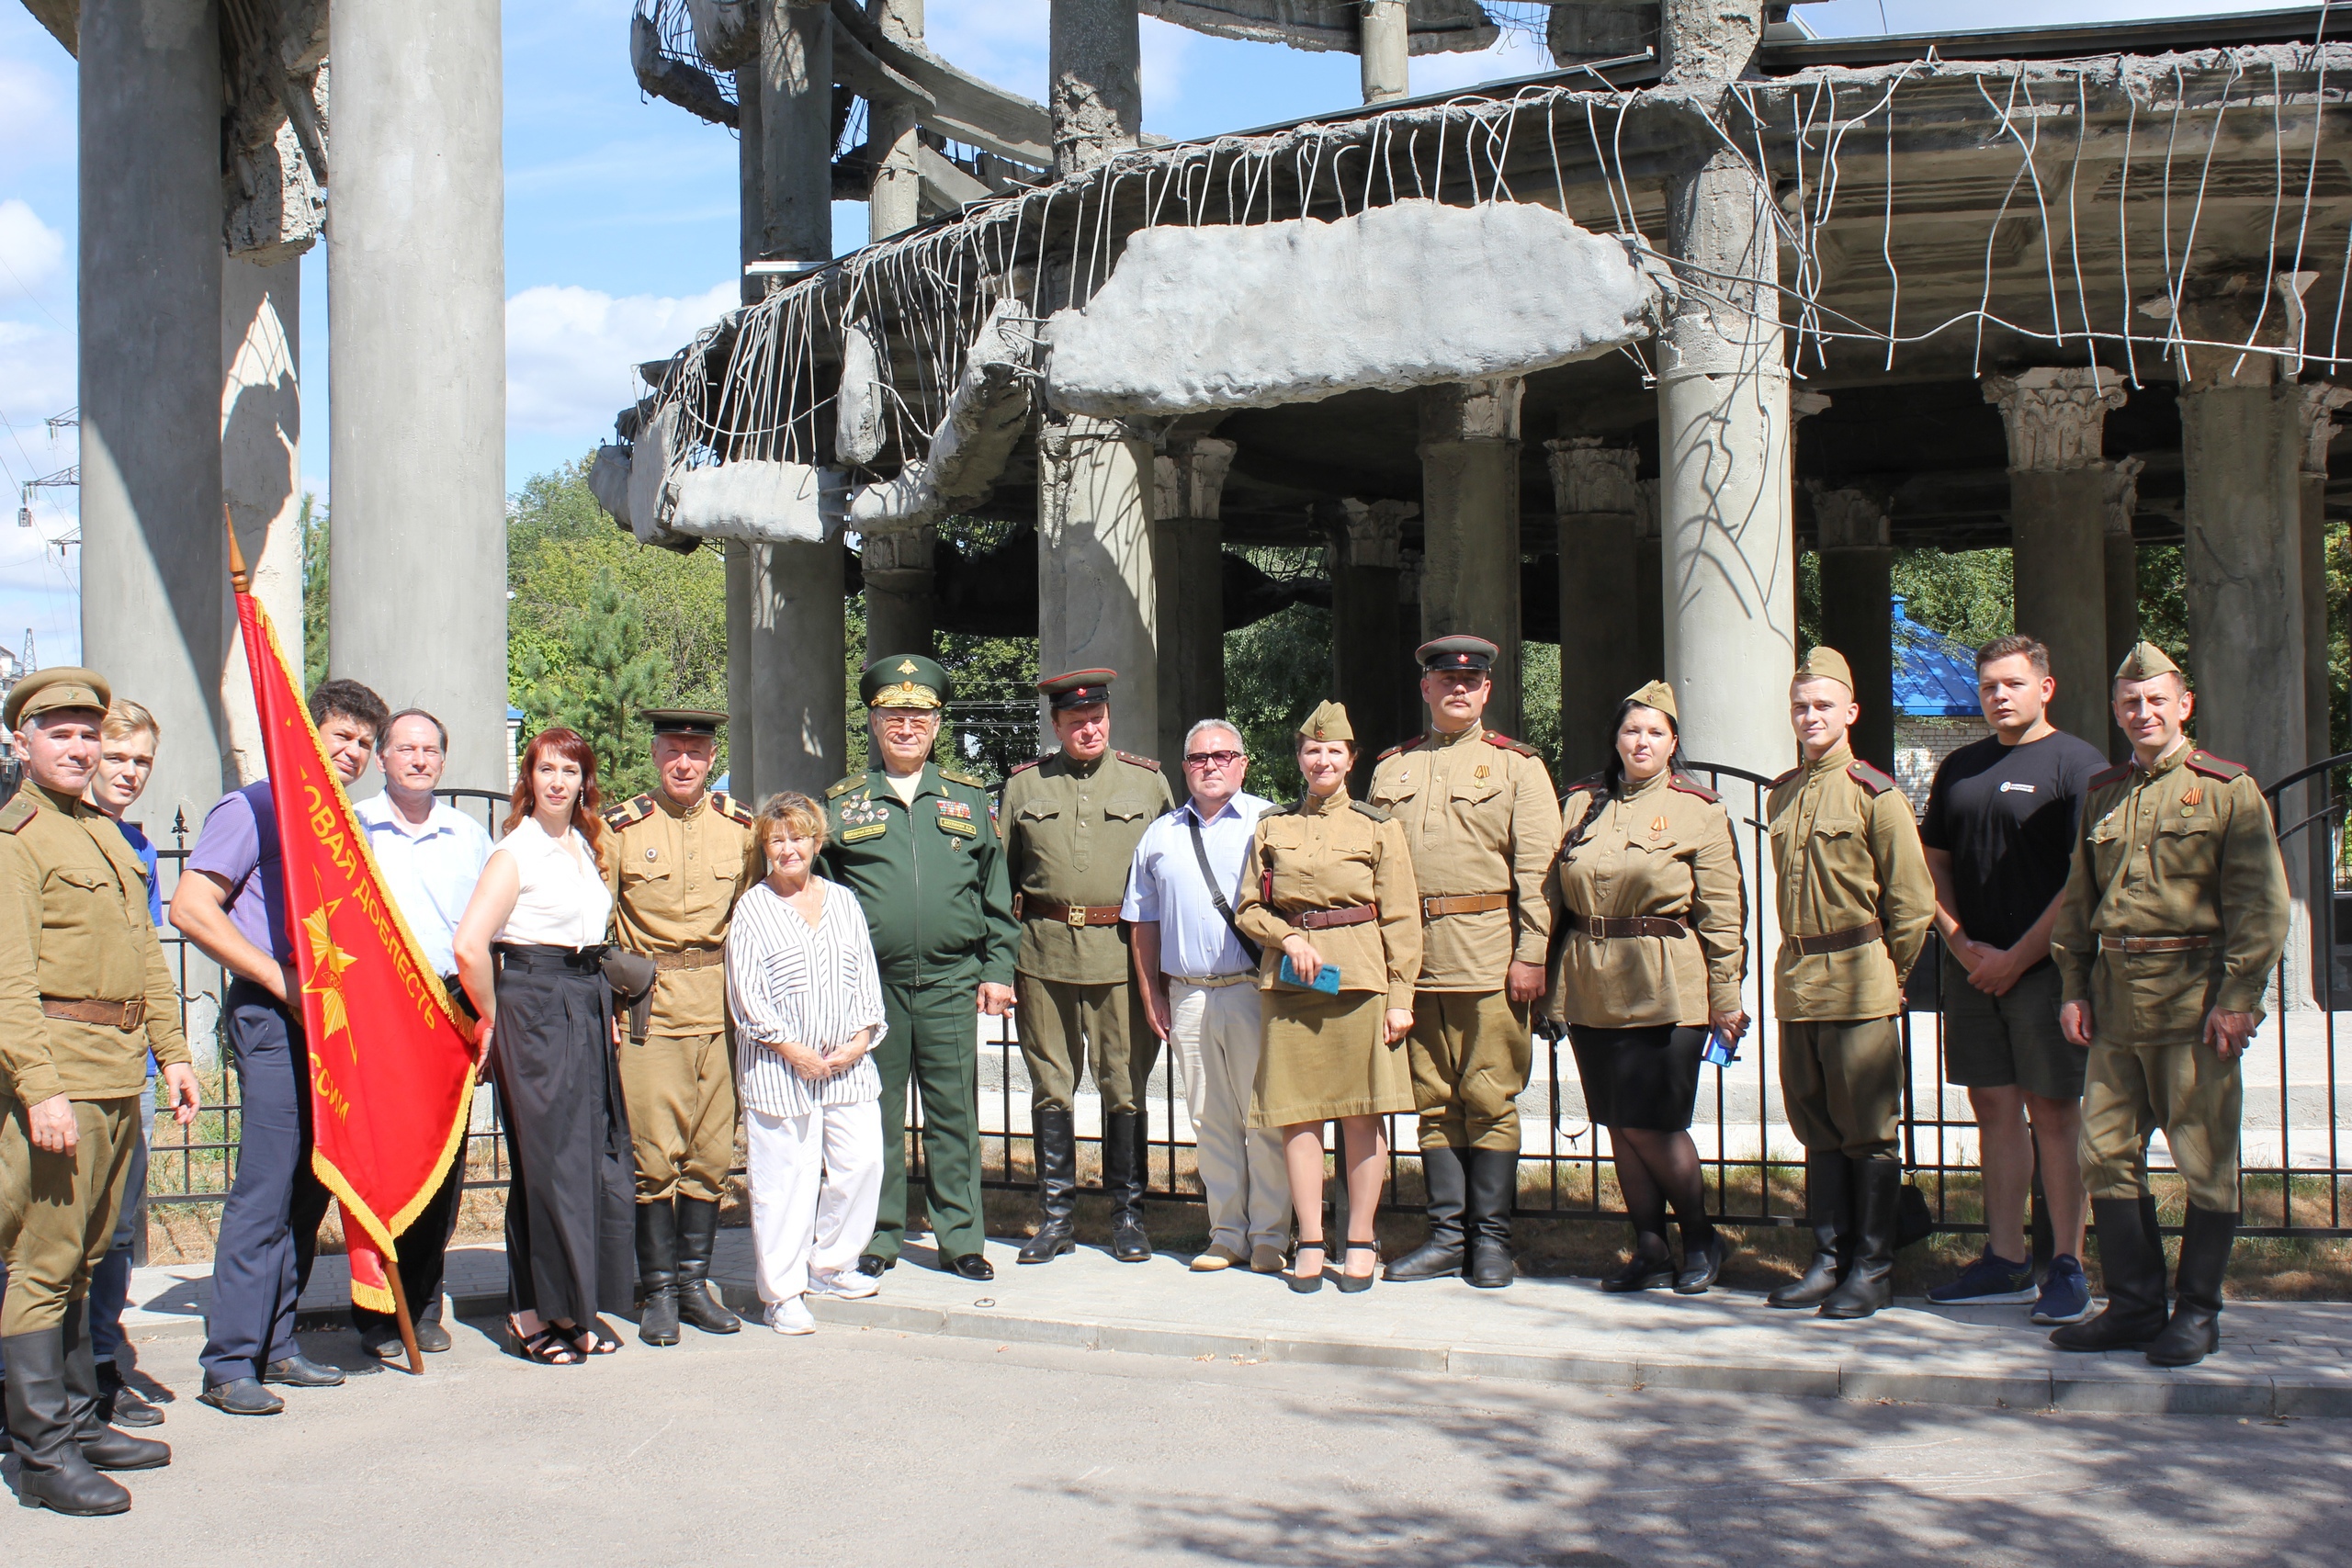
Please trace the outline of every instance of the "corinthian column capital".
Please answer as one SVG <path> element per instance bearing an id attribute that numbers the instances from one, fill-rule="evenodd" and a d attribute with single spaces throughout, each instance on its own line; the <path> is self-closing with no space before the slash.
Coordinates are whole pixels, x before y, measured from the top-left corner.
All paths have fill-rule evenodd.
<path id="1" fill-rule="evenodd" d="M 1564 516 L 1594 513 L 1632 513 L 1635 509 L 1634 477 L 1639 459 L 1638 452 L 1629 447 L 1605 446 L 1600 437 L 1566 437 L 1545 442 L 1557 513 Z"/>
<path id="2" fill-rule="evenodd" d="M 2099 462 L 2105 413 L 2126 401 L 2120 373 L 2102 367 L 2036 367 L 2013 376 L 1984 377 L 1982 388 L 1986 400 L 2000 407 L 2007 432 L 2010 468 L 2013 471 L 2082 468 Z"/>

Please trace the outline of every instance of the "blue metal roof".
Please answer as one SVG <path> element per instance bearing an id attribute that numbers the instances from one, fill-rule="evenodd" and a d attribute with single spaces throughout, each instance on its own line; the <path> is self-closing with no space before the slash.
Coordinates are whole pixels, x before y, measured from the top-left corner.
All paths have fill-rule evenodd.
<path id="1" fill-rule="evenodd" d="M 1982 717 L 1982 710 L 1977 695 L 1973 649 L 1910 619 L 1905 613 L 1905 600 L 1899 595 L 1893 600 L 1892 634 L 1894 702 L 1897 712 L 1914 716 Z"/>

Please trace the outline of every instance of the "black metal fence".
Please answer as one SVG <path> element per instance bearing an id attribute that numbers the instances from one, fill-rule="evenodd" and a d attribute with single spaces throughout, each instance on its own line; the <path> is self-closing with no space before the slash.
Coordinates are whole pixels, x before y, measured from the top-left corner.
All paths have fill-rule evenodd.
<path id="1" fill-rule="evenodd" d="M 2271 1011 L 2246 1058 L 2249 1136 L 2242 1178 L 2246 1235 L 2352 1236 L 2346 1222 L 2333 1005 L 2352 1006 L 2352 984 L 2338 983 L 2336 868 L 2352 752 L 2298 772 L 2267 790 L 2288 862 L 2331 895 L 2311 899 L 2315 927 L 2279 964 Z M 1802 1153 L 1778 1115 L 1774 1043 L 1759 1029 L 1751 1032 L 1738 1060 L 1704 1078 L 1695 1123 L 1714 1218 L 1732 1226 L 1789 1226 L 1803 1223 Z M 1940 944 L 1932 939 L 1911 977 L 1910 1008 L 1901 1019 L 1905 1060 L 1903 1155 L 1941 1232 L 1983 1232 L 1975 1193 L 1974 1126 L 1962 1092 L 1945 1084 Z M 1522 1183 L 1519 1213 L 1600 1220 L 1623 1216 L 1613 1204 L 1607 1134 L 1569 1111 L 1566 1091 L 1577 1081 L 1565 1042 L 1539 1039 L 1531 1087 L 1543 1089 L 1541 1142 L 1521 1157 L 1542 1174 Z M 238 1108 L 229 1052 L 220 1051 L 229 1094 L 197 1134 L 162 1122 L 151 1166 L 151 1202 L 219 1202 L 234 1175 Z M 1010 1017 L 975 1033 L 993 1102 L 982 1138 L 984 1185 L 1001 1190 L 1028 1189 L 1034 1169 L 1017 1039 Z M 1173 1068 L 1162 1071 L 1148 1179 L 1155 1199 L 1200 1200 Z M 1690 771 L 1719 792 L 1732 816 L 1744 867 L 1758 864 L 1766 851 L 1766 778 L 1731 766 L 1694 763 Z M 1750 1018 L 1764 1019 L 1770 965 L 1766 911 L 1751 895 L 1745 925 L 1750 960 L 1743 992 Z M 503 1142 L 492 1111 L 469 1136 L 469 1189 L 504 1185 Z M 1419 1193 L 1418 1154 L 1408 1146 L 1391 1152 L 1388 1201 L 1412 1205 Z M 447 790 L 442 796 L 481 813 L 494 832 L 506 796 L 492 792 Z M 187 1004 L 200 999 L 189 991 L 187 944 L 167 929 L 164 934 Z M 186 861 L 186 823 L 175 823 L 175 846 L 158 854 L 175 871 Z M 2277 1005 L 2302 989 L 2303 1007 Z"/>

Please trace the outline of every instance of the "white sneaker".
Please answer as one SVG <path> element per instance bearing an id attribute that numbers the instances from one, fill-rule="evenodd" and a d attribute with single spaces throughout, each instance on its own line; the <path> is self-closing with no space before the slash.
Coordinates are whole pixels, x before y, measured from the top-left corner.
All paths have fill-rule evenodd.
<path id="1" fill-rule="evenodd" d="M 853 1268 L 831 1271 L 812 1270 L 809 1277 L 809 1290 L 816 1293 L 849 1300 L 865 1299 L 878 1293 L 879 1279 L 860 1273 Z"/>
<path id="2" fill-rule="evenodd" d="M 816 1327 L 815 1320 L 802 1297 L 796 1296 L 780 1302 L 768 1303 L 763 1311 L 767 1326 L 779 1335 L 799 1336 L 812 1334 Z"/>

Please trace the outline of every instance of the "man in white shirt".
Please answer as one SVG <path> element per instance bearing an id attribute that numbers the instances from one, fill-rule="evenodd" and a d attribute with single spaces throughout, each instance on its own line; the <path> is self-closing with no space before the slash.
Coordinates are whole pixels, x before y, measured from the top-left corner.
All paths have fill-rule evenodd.
<path id="1" fill-rule="evenodd" d="M 1248 1129 L 1248 1116 L 1262 1038 L 1255 951 L 1247 948 L 1230 921 L 1256 822 L 1274 803 L 1241 791 L 1249 762 L 1238 729 L 1223 719 L 1193 724 L 1184 740 L 1182 765 L 1189 799 L 1148 826 L 1136 851 L 1120 918 L 1130 925 L 1134 965 L 1150 1028 L 1173 1046 L 1186 1092 L 1211 1224 L 1210 1245 L 1191 1265 L 1203 1272 L 1244 1264 L 1263 1274 L 1281 1270 L 1289 1217 L 1289 1190 L 1278 1133 Z"/>
<path id="2" fill-rule="evenodd" d="M 446 761 L 447 729 L 431 714 L 414 708 L 394 715 L 383 730 L 379 750 L 386 782 L 380 794 L 356 806 L 356 816 L 367 833 L 388 892 L 431 967 L 462 1009 L 465 994 L 455 978 L 454 935 L 492 847 L 487 829 L 435 795 Z M 465 1164 L 462 1148 L 436 1193 L 400 1239 L 400 1265 L 406 1297 L 419 1314 L 413 1329 L 421 1350 L 446 1351 L 452 1341 L 441 1323 L 445 1251 L 458 1218 Z M 397 1360 L 405 1355 L 395 1317 L 354 1306 L 353 1322 L 365 1348 L 385 1360 Z"/>

